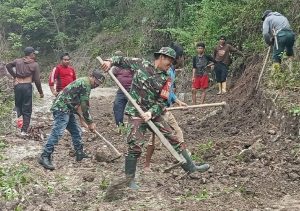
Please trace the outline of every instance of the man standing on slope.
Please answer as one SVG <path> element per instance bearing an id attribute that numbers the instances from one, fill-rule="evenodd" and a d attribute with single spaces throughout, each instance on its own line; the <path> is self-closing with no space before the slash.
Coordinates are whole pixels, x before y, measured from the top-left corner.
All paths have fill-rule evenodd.
<path id="1" fill-rule="evenodd" d="M 217 94 L 219 95 L 223 93 L 224 94 L 227 92 L 226 87 L 226 82 L 228 73 L 228 69 L 230 64 L 230 53 L 236 53 L 242 56 L 244 56 L 242 52 L 238 50 L 229 44 L 226 43 L 226 37 L 224 36 L 220 36 L 219 43 L 215 48 L 213 55 L 213 57 L 216 62 L 214 69 L 215 70 L 216 78 L 219 87 L 219 91 Z"/>
<path id="2" fill-rule="evenodd" d="M 282 58 L 284 50 L 286 50 L 286 52 L 287 56 L 291 58 L 294 56 L 293 47 L 295 40 L 295 34 L 292 30 L 288 20 L 286 17 L 281 14 L 277 12 L 273 12 L 270 10 L 266 10 L 263 14 L 262 18 L 263 22 L 263 36 L 266 43 L 271 46 L 273 45 L 273 69 L 280 68 L 280 65 Z"/>

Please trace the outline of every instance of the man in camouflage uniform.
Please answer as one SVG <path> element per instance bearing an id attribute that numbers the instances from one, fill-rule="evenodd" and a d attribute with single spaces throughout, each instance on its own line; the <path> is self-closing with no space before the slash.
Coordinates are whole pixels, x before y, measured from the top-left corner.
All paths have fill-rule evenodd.
<path id="1" fill-rule="evenodd" d="M 42 153 L 38 161 L 43 167 L 47 169 L 54 170 L 54 166 L 52 165 L 51 156 L 54 150 L 54 145 L 56 145 L 63 134 L 65 129 L 69 131 L 71 135 L 74 148 L 76 152 L 76 161 L 80 161 L 84 158 L 88 157 L 83 151 L 83 146 L 81 138 L 81 132 L 77 123 L 75 116 L 79 107 L 81 109 L 83 118 L 88 125 L 88 128 L 93 132 L 95 129 L 95 125 L 90 114 L 89 103 L 89 98 L 91 90 L 99 86 L 104 81 L 104 77 L 99 70 L 94 70 L 89 77 L 80 78 L 74 81 L 67 86 L 58 96 L 55 100 L 51 108 L 51 110 L 53 113 L 54 120 L 52 130 L 45 145 Z"/>
<path id="2" fill-rule="evenodd" d="M 185 144 L 180 142 L 171 127 L 164 120 L 161 116 L 166 107 L 167 101 L 162 95 L 165 94 L 166 87 L 170 83 L 166 83 L 169 77 L 167 72 L 176 57 L 176 54 L 174 50 L 168 47 L 162 47 L 159 52 L 154 53 L 154 65 L 147 61 L 136 59 L 132 59 L 121 57 L 114 57 L 109 61 L 105 61 L 102 66 L 103 69 L 107 71 L 111 66 L 116 66 L 124 68 L 130 68 L 135 72 L 130 93 L 133 98 L 145 113 L 141 116 L 135 107 L 129 102 L 128 103 L 125 112 L 129 117 L 130 130 L 127 138 L 128 148 L 128 152 L 125 159 L 125 169 L 126 179 L 128 179 L 128 186 L 133 189 L 138 189 L 138 187 L 134 180 L 136 170 L 137 160 L 141 156 L 143 144 L 146 140 L 144 134 L 149 127 L 146 122 L 151 119 L 156 126 L 174 148 L 178 152 L 182 154 L 187 161 L 187 163 L 182 166 L 185 171 L 190 172 L 201 171 L 202 168 L 194 164 L 186 150 Z"/>

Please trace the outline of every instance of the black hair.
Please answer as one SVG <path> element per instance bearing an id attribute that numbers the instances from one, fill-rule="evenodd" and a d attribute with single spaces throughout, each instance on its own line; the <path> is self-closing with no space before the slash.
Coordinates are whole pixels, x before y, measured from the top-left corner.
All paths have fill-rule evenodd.
<path id="1" fill-rule="evenodd" d="M 176 53 L 176 59 L 177 59 L 183 56 L 184 52 L 183 47 L 180 45 L 176 43 L 171 43 L 170 48 L 172 48 Z"/>
<path id="2" fill-rule="evenodd" d="M 65 52 L 67 53 L 63 53 L 60 57 L 60 60 L 63 60 L 63 57 L 68 56 L 70 59 L 69 53 Z"/>
<path id="3" fill-rule="evenodd" d="M 205 48 L 205 44 L 200 42 L 196 44 L 196 47 L 199 48 L 200 47 Z"/>
<path id="4" fill-rule="evenodd" d="M 222 35 L 219 37 L 219 40 L 224 39 L 226 42 L 226 36 Z"/>
<path id="5" fill-rule="evenodd" d="M 155 53 L 154 55 L 154 59 L 157 60 L 160 56 L 162 54 Z"/>

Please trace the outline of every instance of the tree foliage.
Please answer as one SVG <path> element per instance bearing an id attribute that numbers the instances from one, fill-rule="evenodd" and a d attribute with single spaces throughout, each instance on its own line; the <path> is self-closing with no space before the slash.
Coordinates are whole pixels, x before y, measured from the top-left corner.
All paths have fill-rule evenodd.
<path id="1" fill-rule="evenodd" d="M 26 45 L 32 45 L 40 48 L 45 55 L 55 52 L 75 50 L 103 32 L 112 32 L 117 33 L 124 31 L 131 33 L 132 40 L 125 36 L 123 42 L 135 52 L 139 49 L 141 54 L 146 54 L 155 50 L 162 45 L 166 45 L 173 41 L 177 41 L 184 45 L 188 54 L 194 54 L 194 43 L 203 40 L 211 51 L 219 36 L 226 35 L 232 43 L 238 47 L 250 51 L 258 51 L 265 47 L 261 35 L 261 14 L 266 9 L 271 9 L 281 12 L 289 18 L 294 28 L 299 18 L 299 7 L 296 0 L 285 0 L 281 1 L 269 0 L 173 0 L 166 1 L 160 0 L 73 0 L 66 1 L 56 0 L 30 0 L 26 1 L 16 0 L 0 0 L 0 25 L 4 36 L 10 41 L 12 49 L 19 50 Z M 106 44 L 99 43 L 99 49 Z"/>

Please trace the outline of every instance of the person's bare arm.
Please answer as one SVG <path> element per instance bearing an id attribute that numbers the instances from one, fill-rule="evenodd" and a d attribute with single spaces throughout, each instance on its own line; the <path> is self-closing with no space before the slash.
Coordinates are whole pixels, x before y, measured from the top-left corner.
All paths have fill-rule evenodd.
<path id="1" fill-rule="evenodd" d="M 49 86 L 51 91 L 54 96 L 57 96 L 58 94 L 59 93 L 55 90 L 54 86 Z"/>
<path id="2" fill-rule="evenodd" d="M 229 46 L 229 51 L 237 54 L 241 56 L 245 56 L 244 55 L 242 52 L 230 45 Z"/>
<path id="3" fill-rule="evenodd" d="M 195 79 L 195 76 L 196 70 L 194 67 L 192 70 L 192 81 L 196 80 Z"/>
<path id="4" fill-rule="evenodd" d="M 44 96 L 41 84 L 40 75 L 40 68 L 38 64 L 36 62 L 36 68 L 34 72 L 33 73 L 33 80 L 38 91 L 40 95 L 40 98 L 43 98 Z"/>
<path id="5" fill-rule="evenodd" d="M 14 61 L 12 62 L 7 64 L 6 67 L 7 70 L 13 78 L 16 78 L 16 72 L 15 74 L 14 69 L 16 66 L 16 61 Z"/>

